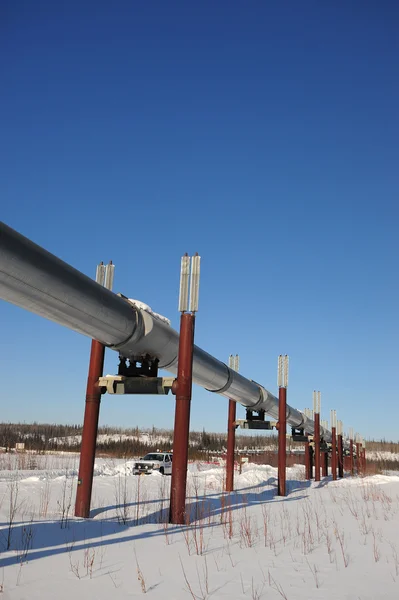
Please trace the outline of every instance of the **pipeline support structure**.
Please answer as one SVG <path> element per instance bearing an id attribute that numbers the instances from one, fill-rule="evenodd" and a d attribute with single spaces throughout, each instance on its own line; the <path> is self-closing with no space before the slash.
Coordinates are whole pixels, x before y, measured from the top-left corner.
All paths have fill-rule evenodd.
<path id="1" fill-rule="evenodd" d="M 234 454 L 235 450 L 236 412 L 236 404 L 233 400 L 229 399 L 228 406 L 227 438 L 226 470 L 226 477 L 225 488 L 226 492 L 230 492 L 234 491 Z M 234 356 L 230 354 L 229 359 L 229 367 L 238 373 L 239 367 L 239 356 L 238 354 Z"/>
<path id="2" fill-rule="evenodd" d="M 279 355 L 278 360 L 278 377 L 279 399 L 278 439 L 278 496 L 286 496 L 286 434 L 287 422 L 286 418 L 287 410 L 287 403 L 286 399 L 287 395 L 288 379 L 288 356 Z"/>
<path id="3" fill-rule="evenodd" d="M 318 482 L 320 481 L 320 458 L 321 460 L 320 451 L 320 418 L 321 400 L 321 396 L 320 392 L 313 391 L 313 396 L 314 420 L 315 429 L 314 434 L 314 457 L 315 477 L 315 481 Z"/>
<path id="4" fill-rule="evenodd" d="M 99 398 L 96 386 L 102 372 L 102 364 L 98 357 L 100 349 L 108 348 L 118 353 L 122 360 L 152 365 L 178 376 L 179 333 L 172 328 L 169 320 L 153 311 L 148 305 L 121 294 L 116 294 L 85 275 L 3 223 L 0 223 L 0 298 L 95 340 L 96 366 L 91 367 L 87 395 L 88 422 L 92 422 L 90 435 L 85 436 L 89 441 L 83 441 L 82 445 L 92 447 L 96 432 L 95 420 L 99 407 Z M 223 396 L 236 403 L 240 403 L 248 410 L 269 415 L 273 419 L 279 420 L 279 399 L 259 383 L 247 378 L 195 345 L 192 347 L 192 381 L 209 391 Z M 316 432 L 313 418 L 286 404 L 286 424 L 302 431 L 304 435 L 312 435 Z M 83 493 L 88 466 L 83 462 L 80 467 L 81 481 L 76 508 L 77 514 L 87 514 L 88 496 L 87 490 Z M 320 426 L 320 435 L 326 443 L 332 442 L 332 433 L 328 428 Z M 187 390 L 177 385 L 177 392 L 187 399 Z M 313 450 L 306 444 L 309 457 L 309 469 Z M 92 451 L 86 453 L 89 464 L 92 460 Z M 237 311 L 236 320 L 242 316 Z M 86 496 L 83 501 L 79 495 Z"/>
<path id="5" fill-rule="evenodd" d="M 170 500 L 170 524 L 184 524 L 186 520 L 186 513 L 185 509 L 187 476 L 189 432 L 191 397 L 192 389 L 192 370 L 195 315 L 191 313 L 183 313 L 181 319 L 178 374 L 175 383 L 176 402 L 173 446 L 174 450 Z"/>
<path id="6" fill-rule="evenodd" d="M 0 298 L 100 342 L 126 359 L 139 361 L 147 358 L 157 360 L 159 368 L 177 374 L 179 335 L 171 326 L 169 320 L 154 312 L 148 305 L 120 294 L 116 294 L 102 286 L 4 224 L 0 222 Z M 193 352 L 193 382 L 211 392 L 222 395 L 254 411 L 263 411 L 278 421 L 278 398 L 261 385 L 232 370 L 225 364 L 195 345 Z M 311 436 L 314 432 L 314 421 L 300 411 L 287 404 L 287 424 L 292 427 L 301 428 Z M 326 441 L 331 441 L 331 432 L 327 430 L 321 432 Z"/>
<path id="7" fill-rule="evenodd" d="M 105 349 L 102 343 L 92 339 L 88 378 L 81 448 L 78 481 L 75 506 L 75 516 L 84 518 L 88 518 L 90 514 L 90 509 L 96 445 L 100 407 L 101 393 L 97 382 L 103 373 L 103 369 Z"/>

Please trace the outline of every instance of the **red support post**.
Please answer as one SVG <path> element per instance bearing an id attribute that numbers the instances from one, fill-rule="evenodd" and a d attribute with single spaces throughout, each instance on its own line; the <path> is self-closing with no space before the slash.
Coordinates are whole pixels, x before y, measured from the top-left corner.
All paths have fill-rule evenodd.
<path id="1" fill-rule="evenodd" d="M 315 481 L 318 482 L 320 481 L 320 422 L 320 414 L 316 412 L 314 414 L 314 452 L 315 474 Z"/>
<path id="2" fill-rule="evenodd" d="M 337 479 L 337 446 L 336 431 L 336 427 L 331 427 L 332 433 L 332 446 L 331 463 L 332 479 L 335 480 Z"/>
<path id="3" fill-rule="evenodd" d="M 351 476 L 354 476 L 354 444 L 353 439 L 350 439 L 350 468 Z"/>
<path id="4" fill-rule="evenodd" d="M 343 456 L 343 437 L 340 433 L 338 436 L 338 477 L 343 479 L 344 475 Z"/>
<path id="5" fill-rule="evenodd" d="M 364 448 L 363 451 L 363 471 L 365 475 L 366 473 L 366 465 L 367 467 L 366 460 L 366 448 Z"/>
<path id="6" fill-rule="evenodd" d="M 305 476 L 306 480 L 310 480 L 312 477 L 312 465 L 311 448 L 309 442 L 307 442 L 309 441 L 305 442 Z"/>
<path id="7" fill-rule="evenodd" d="M 328 475 L 328 453 L 327 451 L 322 453 L 323 454 L 322 461 L 322 475 L 323 477 L 327 477 Z"/>
<path id="8" fill-rule="evenodd" d="M 287 391 L 286 387 L 279 387 L 279 409 L 278 432 L 278 496 L 286 496 L 286 401 Z"/>
<path id="9" fill-rule="evenodd" d="M 356 462 L 357 474 L 360 475 L 361 475 L 362 471 L 361 466 L 361 447 L 360 443 L 357 442 L 356 445 Z"/>
<path id="10" fill-rule="evenodd" d="M 314 448 L 311 444 L 309 447 L 309 459 L 310 475 L 310 479 L 313 479 L 314 477 Z"/>
<path id="11" fill-rule="evenodd" d="M 103 374 L 103 369 L 105 350 L 104 345 L 97 341 L 92 341 L 87 385 L 85 410 L 80 457 L 80 461 L 76 499 L 75 506 L 75 516 L 79 517 L 88 518 L 90 514 L 90 507 L 92 490 L 96 443 L 100 407 L 101 395 L 98 385 L 98 380 Z"/>
<path id="12" fill-rule="evenodd" d="M 176 395 L 173 450 L 173 462 L 170 501 L 170 512 L 169 519 L 171 524 L 184 524 L 186 520 L 185 508 L 187 477 L 189 433 L 191 399 L 192 389 L 192 372 L 195 319 L 195 314 L 183 313 L 181 316 L 177 378 L 174 383 L 172 390 Z"/>
<path id="13" fill-rule="evenodd" d="M 234 491 L 234 462 L 235 440 L 235 434 L 236 426 L 235 428 L 236 410 L 236 402 L 232 400 L 229 400 L 228 411 L 228 420 L 227 443 L 226 471 L 226 492 L 230 492 Z"/>

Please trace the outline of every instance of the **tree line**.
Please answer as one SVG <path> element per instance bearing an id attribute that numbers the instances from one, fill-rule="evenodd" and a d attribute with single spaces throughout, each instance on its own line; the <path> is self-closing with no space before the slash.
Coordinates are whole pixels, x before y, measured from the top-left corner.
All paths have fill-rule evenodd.
<path id="1" fill-rule="evenodd" d="M 0 423 L 0 447 L 4 452 L 15 448 L 17 444 L 24 443 L 25 450 L 38 452 L 55 451 L 80 451 L 81 424 L 54 424 L 33 422 L 29 424 L 25 423 Z M 97 453 L 118 456 L 140 455 L 147 452 L 156 450 L 167 451 L 173 447 L 173 431 L 153 427 L 149 429 L 129 428 L 122 428 L 105 425 L 98 428 Z M 210 452 L 222 452 L 226 450 L 227 437 L 225 433 L 207 432 L 204 428 L 201 432 L 195 431 L 190 432 L 190 451 L 204 450 Z M 246 448 L 277 447 L 277 437 L 273 435 L 264 436 L 258 434 L 254 435 L 236 435 L 236 448 Z M 112 436 L 112 439 L 104 440 L 101 436 Z"/>

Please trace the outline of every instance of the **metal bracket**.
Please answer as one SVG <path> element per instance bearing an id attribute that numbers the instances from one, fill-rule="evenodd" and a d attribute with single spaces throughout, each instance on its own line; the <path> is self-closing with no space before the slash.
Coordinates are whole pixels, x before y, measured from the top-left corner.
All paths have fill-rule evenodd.
<path id="1" fill-rule="evenodd" d="M 118 375 L 128 377 L 134 378 L 139 376 L 143 376 L 147 378 L 157 378 L 158 374 L 158 359 L 153 359 L 148 356 L 144 357 L 140 360 L 136 360 L 132 358 L 128 360 L 124 356 L 119 357 Z"/>
<path id="2" fill-rule="evenodd" d="M 302 428 L 292 427 L 291 432 L 292 430 L 292 441 L 295 442 L 308 442 L 309 440 L 308 436 L 304 434 L 304 429 Z"/>
<path id="3" fill-rule="evenodd" d="M 265 411 L 261 409 L 258 411 L 246 408 L 246 419 L 242 419 L 236 420 L 236 427 L 239 427 L 243 429 L 270 430 L 276 428 L 277 422 L 275 421 L 269 421 L 265 420 Z"/>
<path id="4" fill-rule="evenodd" d="M 327 442 L 326 442 L 322 439 L 320 442 L 320 451 L 323 452 L 327 452 L 328 450 L 328 446 Z"/>
<path id="5" fill-rule="evenodd" d="M 257 419 L 253 420 L 237 419 L 235 422 L 236 427 L 240 427 L 242 429 L 270 430 L 274 429 L 278 423 L 275 421 L 266 421 Z"/>
<path id="6" fill-rule="evenodd" d="M 330 450 L 329 446 L 331 446 L 323 440 L 321 440 L 320 443 L 320 452 L 329 452 Z M 309 435 L 307 440 L 313 448 L 315 445 L 313 436 Z"/>
<path id="7" fill-rule="evenodd" d="M 329 444 L 322 439 L 320 441 L 320 452 L 329 452 Z M 309 435 L 307 440 L 311 446 L 314 446 L 315 445 L 314 441 L 314 437 L 313 435 Z M 296 441 L 302 441 L 300 440 L 293 440 Z"/>
<path id="8" fill-rule="evenodd" d="M 263 410 L 255 411 L 251 409 L 246 409 L 246 420 L 249 421 L 265 421 L 265 411 Z"/>
<path id="9" fill-rule="evenodd" d="M 168 394 L 175 379 L 174 377 L 127 377 L 120 375 L 107 375 L 107 376 L 99 378 L 98 383 L 102 394 L 108 393 L 121 395 L 124 394 L 147 394 L 164 395 Z"/>

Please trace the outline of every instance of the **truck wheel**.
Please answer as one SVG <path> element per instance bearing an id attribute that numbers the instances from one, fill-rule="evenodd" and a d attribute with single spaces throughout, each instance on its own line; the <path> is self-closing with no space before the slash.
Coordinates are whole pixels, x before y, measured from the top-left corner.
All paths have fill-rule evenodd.
<path id="1" fill-rule="evenodd" d="M 164 467 L 160 467 L 160 471 L 159 469 L 161 475 L 164 475 Z"/>

